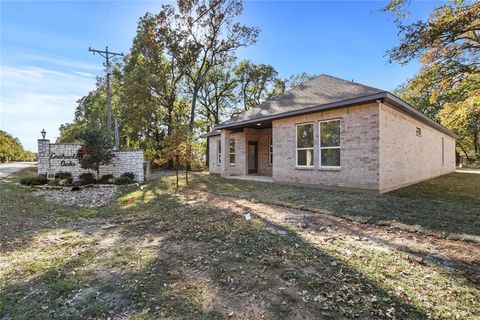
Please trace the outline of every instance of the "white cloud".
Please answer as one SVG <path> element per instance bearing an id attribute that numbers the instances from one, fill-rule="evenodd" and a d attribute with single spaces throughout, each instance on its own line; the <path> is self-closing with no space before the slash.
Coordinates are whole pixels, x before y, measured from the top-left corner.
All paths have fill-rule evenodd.
<path id="1" fill-rule="evenodd" d="M 90 73 L 77 71 L 74 73 L 77 74 L 81 76 L 88 77 L 95 77 L 95 75 Z"/>
<path id="2" fill-rule="evenodd" d="M 30 62 L 40 62 L 44 64 L 50 64 L 64 67 L 68 67 L 73 69 L 88 70 L 95 71 L 99 71 L 103 70 L 102 63 L 94 64 L 66 59 L 58 57 L 51 56 L 47 56 L 35 54 L 22 54 L 18 57 L 21 61 Z"/>
<path id="3" fill-rule="evenodd" d="M 60 124 L 72 121 L 77 100 L 95 88 L 95 79 L 88 74 L 62 72 L 44 68 L 32 67 L 21 67 L 1 66 L 0 71 L 1 90 L 0 97 L 0 127 L 14 136 L 19 138 L 26 149 L 36 151 L 37 147 L 37 140 L 40 136 L 40 131 L 44 128 L 47 132 L 47 136 L 52 140 L 59 135 L 58 129 Z"/>

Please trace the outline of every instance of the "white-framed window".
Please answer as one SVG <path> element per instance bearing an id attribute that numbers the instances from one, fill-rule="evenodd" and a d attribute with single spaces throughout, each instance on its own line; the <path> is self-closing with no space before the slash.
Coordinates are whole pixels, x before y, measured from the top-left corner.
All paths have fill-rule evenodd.
<path id="1" fill-rule="evenodd" d="M 340 119 L 336 119 L 334 120 L 320 121 L 319 130 L 319 135 L 320 163 L 320 167 L 333 168 L 340 168 Z"/>
<path id="2" fill-rule="evenodd" d="M 217 165 L 221 165 L 222 158 L 221 153 L 222 153 L 221 148 L 221 139 L 220 139 L 218 140 L 217 141 Z"/>
<path id="3" fill-rule="evenodd" d="M 296 165 L 299 167 L 314 167 L 314 123 L 305 123 L 303 124 L 296 124 Z"/>
<path id="4" fill-rule="evenodd" d="M 230 138 L 229 154 L 230 164 L 231 165 L 235 165 L 235 138 Z"/>
<path id="5" fill-rule="evenodd" d="M 269 154 L 268 152 L 269 165 L 272 166 L 273 164 L 273 138 L 271 137 L 269 137 Z"/>

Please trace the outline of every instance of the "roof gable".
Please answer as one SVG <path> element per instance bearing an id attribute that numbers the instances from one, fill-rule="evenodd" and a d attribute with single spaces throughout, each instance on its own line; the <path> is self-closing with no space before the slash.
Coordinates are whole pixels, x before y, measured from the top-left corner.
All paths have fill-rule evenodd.
<path id="1" fill-rule="evenodd" d="M 273 115 L 300 110 L 316 106 L 378 94 L 386 91 L 323 74 L 314 78 L 302 85 L 296 87 L 282 95 L 278 96 L 266 101 L 261 104 L 250 109 L 233 118 L 222 123 L 221 125 L 257 119 Z"/>

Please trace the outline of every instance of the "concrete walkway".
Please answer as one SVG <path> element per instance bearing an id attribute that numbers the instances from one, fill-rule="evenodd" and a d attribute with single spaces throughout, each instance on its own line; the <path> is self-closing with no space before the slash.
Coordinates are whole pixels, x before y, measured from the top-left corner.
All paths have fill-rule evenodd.
<path id="1" fill-rule="evenodd" d="M 8 176 L 25 168 L 33 166 L 37 164 L 37 162 L 12 162 L 14 163 L 10 163 L 0 164 L 0 180 L 3 179 Z"/>
<path id="2" fill-rule="evenodd" d="M 480 174 L 480 169 L 463 168 L 459 168 L 455 170 L 455 172 L 460 173 L 465 173 Z"/>
<path id="3" fill-rule="evenodd" d="M 273 178 L 271 176 L 253 175 L 237 175 L 233 176 L 229 176 L 228 179 L 246 180 L 253 181 L 269 182 L 273 182 Z"/>

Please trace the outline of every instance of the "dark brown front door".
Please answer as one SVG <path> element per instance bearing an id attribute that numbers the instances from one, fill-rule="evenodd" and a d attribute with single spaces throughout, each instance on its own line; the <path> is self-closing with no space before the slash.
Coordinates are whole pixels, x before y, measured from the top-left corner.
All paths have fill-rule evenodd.
<path id="1" fill-rule="evenodd" d="M 258 142 L 254 141 L 249 141 L 248 144 L 248 172 L 249 174 L 258 173 Z"/>

